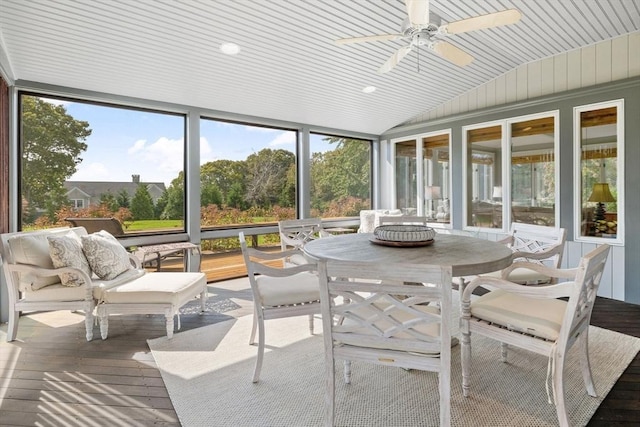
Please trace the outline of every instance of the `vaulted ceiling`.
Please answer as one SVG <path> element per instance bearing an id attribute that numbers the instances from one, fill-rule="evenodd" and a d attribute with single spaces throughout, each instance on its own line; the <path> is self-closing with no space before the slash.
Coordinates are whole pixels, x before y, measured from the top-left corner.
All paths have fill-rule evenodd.
<path id="1" fill-rule="evenodd" d="M 520 65 L 640 30 L 640 0 L 430 0 L 430 10 L 445 23 L 511 8 L 519 9 L 524 17 L 516 24 L 449 36 L 446 41 L 473 55 L 475 60 L 467 67 L 458 67 L 425 49 L 411 52 L 394 70 L 382 75 L 377 70 L 405 41 L 383 41 L 337 46 L 334 39 L 399 32 L 407 13 L 403 0 L 103 0 L 0 0 L 0 66 L 16 82 L 35 82 L 186 105 L 213 110 L 377 135 L 492 79 Z M 221 54 L 220 45 L 226 42 L 239 44 L 240 54 L 233 56 Z M 366 86 L 377 87 L 371 94 L 361 91 Z"/>

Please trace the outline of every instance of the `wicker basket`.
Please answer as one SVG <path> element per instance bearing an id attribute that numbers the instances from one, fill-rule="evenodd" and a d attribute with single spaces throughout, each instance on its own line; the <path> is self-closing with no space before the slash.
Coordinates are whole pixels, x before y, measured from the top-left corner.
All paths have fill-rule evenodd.
<path id="1" fill-rule="evenodd" d="M 422 225 L 385 225 L 377 227 L 374 231 L 374 237 L 379 240 L 385 241 L 402 242 L 420 242 L 433 240 L 436 234 L 435 230 L 430 227 Z"/>

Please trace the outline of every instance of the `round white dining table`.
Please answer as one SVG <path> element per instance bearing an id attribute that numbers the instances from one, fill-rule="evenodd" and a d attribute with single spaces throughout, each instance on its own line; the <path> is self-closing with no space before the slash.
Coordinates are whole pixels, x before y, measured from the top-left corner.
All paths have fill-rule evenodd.
<path id="1" fill-rule="evenodd" d="M 367 233 L 358 233 L 333 236 L 314 240 L 306 243 L 303 249 L 306 254 L 313 259 L 321 261 L 349 261 L 379 263 L 392 265 L 396 268 L 403 265 L 426 264 L 451 268 L 451 275 L 455 277 L 476 275 L 504 269 L 511 264 L 513 252 L 504 244 L 472 237 L 453 235 L 437 234 L 432 244 L 418 247 L 398 247 L 384 246 L 372 242 L 373 234 Z"/>

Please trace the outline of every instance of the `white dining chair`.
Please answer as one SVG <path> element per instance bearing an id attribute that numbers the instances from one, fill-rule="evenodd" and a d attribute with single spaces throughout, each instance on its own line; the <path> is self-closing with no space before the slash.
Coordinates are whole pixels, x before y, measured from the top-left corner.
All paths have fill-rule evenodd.
<path id="1" fill-rule="evenodd" d="M 285 267 L 275 267 L 264 264 L 269 262 L 279 264 L 282 259 L 295 255 L 301 255 L 299 248 L 286 251 L 268 252 L 258 250 L 247 246 L 244 233 L 240 232 L 239 239 L 252 291 L 254 306 L 253 323 L 249 342 L 252 346 L 255 342 L 256 330 L 258 334 L 258 353 L 252 382 L 258 382 L 264 357 L 265 341 L 265 320 L 308 315 L 310 335 L 314 332 L 313 315 L 320 313 L 320 297 L 318 276 L 316 270 L 316 264 L 310 262 L 300 265 Z"/>
<path id="2" fill-rule="evenodd" d="M 404 215 L 400 216 L 379 216 L 379 225 L 427 225 L 428 221 L 428 218 L 423 216 L 415 216 Z"/>
<path id="3" fill-rule="evenodd" d="M 278 222 L 279 232 L 282 251 L 293 249 L 302 249 L 307 242 L 320 238 L 332 235 L 323 229 L 322 223 L 320 218 L 309 218 L 303 219 L 282 220 Z M 285 266 L 289 264 L 296 265 L 304 264 L 308 262 L 300 252 L 284 259 Z"/>
<path id="4" fill-rule="evenodd" d="M 542 265 L 557 269 L 561 265 L 566 239 L 566 229 L 549 227 L 520 223 L 513 223 L 508 236 L 498 242 L 507 245 L 513 252 L 513 262 L 526 261 L 533 264 Z M 525 267 L 529 264 L 524 264 L 519 267 L 506 269 L 484 274 L 486 276 L 500 278 L 524 285 L 536 285 L 553 283 L 555 278 L 547 276 L 539 271 Z M 459 278 L 461 288 L 477 276 Z"/>
<path id="5" fill-rule="evenodd" d="M 335 416 L 335 359 L 344 360 L 344 379 L 349 384 L 351 380 L 351 362 L 364 362 L 387 366 L 437 372 L 439 379 L 440 426 L 450 425 L 450 371 L 451 349 L 450 321 L 451 317 L 451 268 L 421 264 L 394 266 L 370 263 L 341 261 L 329 261 L 318 263 L 320 280 L 326 373 L 325 425 L 333 425 Z M 426 286 L 409 286 L 401 283 L 424 281 L 438 284 Z M 372 278 L 381 282 L 373 284 Z"/>
<path id="6" fill-rule="evenodd" d="M 556 269 L 537 264 L 518 262 L 513 265 L 517 268 L 526 267 L 551 277 L 571 281 L 534 287 L 525 286 L 495 277 L 480 276 L 469 283 L 461 296 L 461 349 L 463 393 L 467 398 L 470 394 L 472 356 L 472 335 L 481 335 L 501 342 L 502 361 L 506 363 L 508 346 L 514 346 L 549 357 L 547 371 L 551 379 L 553 400 L 549 398 L 555 405 L 560 426 L 569 426 L 564 393 L 564 369 L 567 353 L 574 343 L 578 343 L 582 376 L 589 396 L 597 397 L 591 373 L 588 349 L 588 333 L 591 314 L 600 281 L 610 248 L 606 243 L 581 258 L 578 268 L 572 269 Z M 472 301 L 471 296 L 474 290 L 482 286 L 490 286 L 493 290 Z M 568 301 L 560 299 L 568 296 Z"/>

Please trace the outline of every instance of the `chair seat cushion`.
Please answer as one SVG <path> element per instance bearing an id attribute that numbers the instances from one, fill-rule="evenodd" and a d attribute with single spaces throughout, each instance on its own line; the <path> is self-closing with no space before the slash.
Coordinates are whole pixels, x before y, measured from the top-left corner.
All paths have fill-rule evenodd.
<path id="1" fill-rule="evenodd" d="M 509 275 L 507 279 L 512 282 L 525 285 L 532 285 L 550 283 L 550 277 L 530 269 L 524 268 L 515 268 Z M 483 275 L 487 276 L 501 278 L 501 271 L 496 271 L 489 273 Z"/>
<path id="2" fill-rule="evenodd" d="M 87 286 L 76 286 L 74 287 L 62 285 L 58 280 L 58 283 L 38 289 L 40 290 L 24 292 L 21 295 L 23 301 L 33 302 L 54 301 L 58 302 L 82 300 L 86 298 Z"/>
<path id="3" fill-rule="evenodd" d="M 554 299 L 541 299 L 524 297 L 519 295 L 501 290 L 494 290 L 472 301 L 470 306 L 472 317 L 494 323 L 505 327 L 509 329 L 526 333 L 538 337 L 554 341 L 558 339 L 560 329 L 564 316 L 567 304 L 565 301 Z"/>
<path id="4" fill-rule="evenodd" d="M 147 303 L 151 304 L 160 303 L 165 303 L 175 305 L 179 304 L 187 298 L 195 297 L 205 289 L 206 285 L 206 277 L 204 273 L 179 272 L 180 273 L 156 272 L 152 272 L 144 275 L 136 279 L 106 290 L 102 294 L 101 303 L 112 304 L 117 304 L 128 303 L 133 304 L 138 303 Z"/>
<path id="5" fill-rule="evenodd" d="M 266 307 L 272 307 L 318 301 L 320 300 L 319 281 L 318 276 L 309 272 L 303 272 L 291 276 L 283 277 L 257 276 L 255 280 L 262 298 L 261 304 Z"/>

